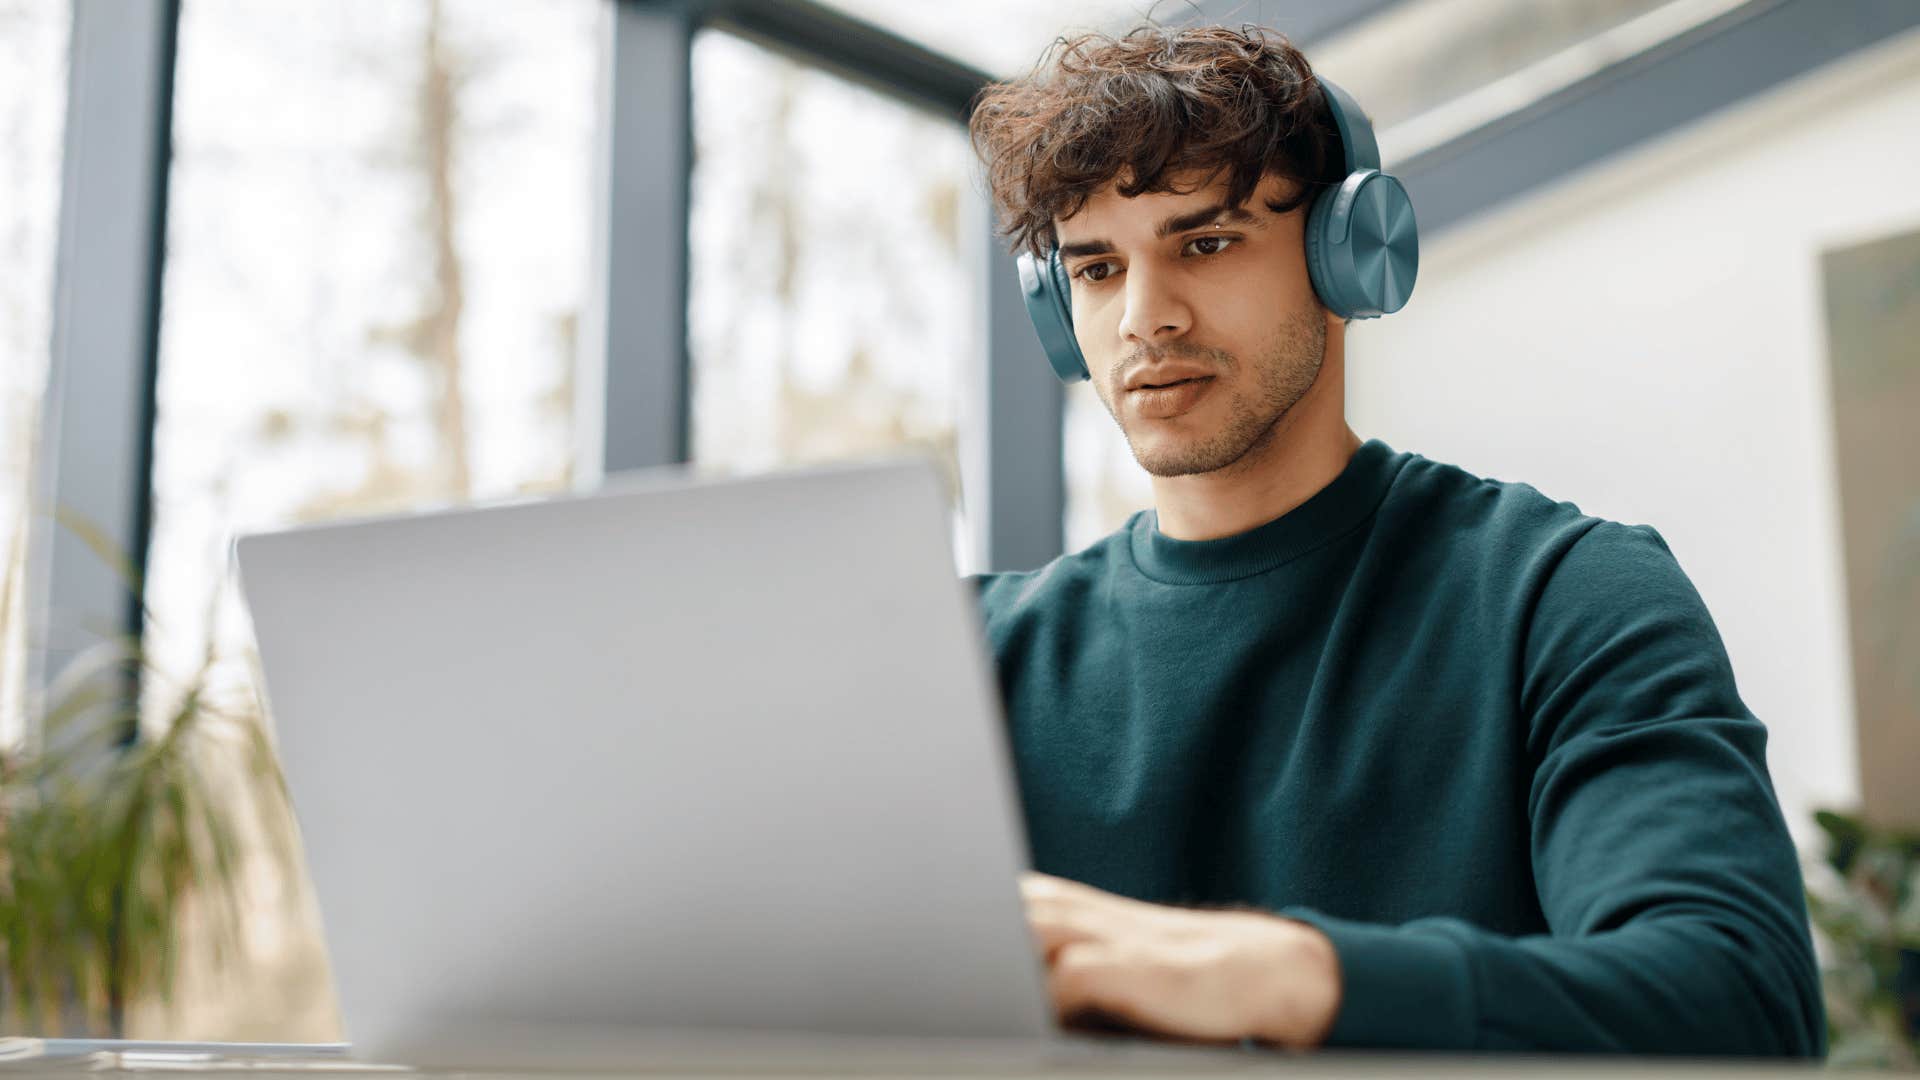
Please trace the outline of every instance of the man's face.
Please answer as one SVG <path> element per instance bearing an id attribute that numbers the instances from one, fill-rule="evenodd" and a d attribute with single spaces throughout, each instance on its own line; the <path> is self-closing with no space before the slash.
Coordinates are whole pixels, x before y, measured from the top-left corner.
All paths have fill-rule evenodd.
<path id="1" fill-rule="evenodd" d="M 1110 184 L 1074 215 L 1054 222 L 1064 265 L 1070 276 L 1074 329 L 1096 391 L 1121 428 L 1139 464 L 1153 476 L 1170 477 L 1213 472 L 1259 456 L 1286 414 L 1313 386 L 1324 359 L 1328 316 L 1311 288 L 1303 246 L 1305 206 L 1281 216 L 1268 207 L 1293 195 L 1292 183 L 1270 173 L 1241 208 L 1226 208 L 1224 179 L 1186 194 L 1153 193 L 1123 199 Z M 1158 390 L 1149 386 L 1194 380 Z"/>

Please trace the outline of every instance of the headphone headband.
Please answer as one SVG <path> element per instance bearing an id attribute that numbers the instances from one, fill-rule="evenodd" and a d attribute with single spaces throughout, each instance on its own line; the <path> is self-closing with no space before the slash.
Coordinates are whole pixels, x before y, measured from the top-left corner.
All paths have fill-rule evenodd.
<path id="1" fill-rule="evenodd" d="M 1381 170 L 1381 161 L 1376 140 L 1370 123 L 1356 101 L 1340 87 L 1323 77 L 1316 75 L 1316 80 L 1322 91 L 1341 141 L 1346 174 L 1351 174 L 1362 169 Z"/>

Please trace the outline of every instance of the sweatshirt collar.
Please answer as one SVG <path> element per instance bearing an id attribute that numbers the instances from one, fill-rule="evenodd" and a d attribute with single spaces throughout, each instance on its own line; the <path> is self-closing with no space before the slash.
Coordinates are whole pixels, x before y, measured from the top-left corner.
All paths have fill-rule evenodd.
<path id="1" fill-rule="evenodd" d="M 1147 510 L 1133 516 L 1130 529 L 1130 547 L 1135 566 L 1148 578 L 1168 584 L 1202 584 L 1228 582 L 1274 569 L 1348 532 L 1376 509 L 1393 478 L 1412 455 L 1397 452 L 1378 439 L 1367 440 L 1355 451 L 1341 473 L 1303 503 L 1279 517 L 1241 533 L 1219 539 L 1188 541 L 1170 538 L 1159 531 L 1157 511 Z"/>

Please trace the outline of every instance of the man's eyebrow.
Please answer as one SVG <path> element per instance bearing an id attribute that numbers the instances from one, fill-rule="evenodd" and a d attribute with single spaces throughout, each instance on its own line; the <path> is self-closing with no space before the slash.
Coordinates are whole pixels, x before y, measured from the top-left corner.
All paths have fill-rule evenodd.
<path id="1" fill-rule="evenodd" d="M 1227 223 L 1264 228 L 1266 224 L 1242 206 L 1229 206 L 1221 204 L 1165 219 L 1156 226 L 1155 238 L 1165 238 L 1173 234 L 1197 228 L 1222 219 Z M 1088 240 L 1062 245 L 1058 250 L 1062 258 L 1109 253 L 1114 250 L 1110 240 Z"/>
<path id="2" fill-rule="evenodd" d="M 1156 238 L 1164 238 L 1175 233 L 1186 231 L 1212 223 L 1217 219 L 1223 219 L 1227 223 L 1264 227 L 1264 223 L 1242 206 L 1227 206 L 1223 204 L 1163 220 L 1155 229 Z"/>

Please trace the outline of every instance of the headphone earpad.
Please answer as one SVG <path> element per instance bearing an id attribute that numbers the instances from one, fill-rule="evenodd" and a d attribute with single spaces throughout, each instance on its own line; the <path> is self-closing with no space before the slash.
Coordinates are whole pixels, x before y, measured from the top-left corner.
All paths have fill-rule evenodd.
<path id="1" fill-rule="evenodd" d="M 1315 293 L 1326 307 L 1338 317 L 1347 318 L 1349 314 L 1338 294 L 1326 261 L 1326 250 L 1329 244 L 1323 237 L 1331 207 L 1338 194 L 1338 188 L 1329 188 L 1322 191 L 1311 203 L 1304 229 L 1305 250 L 1310 282 Z"/>

